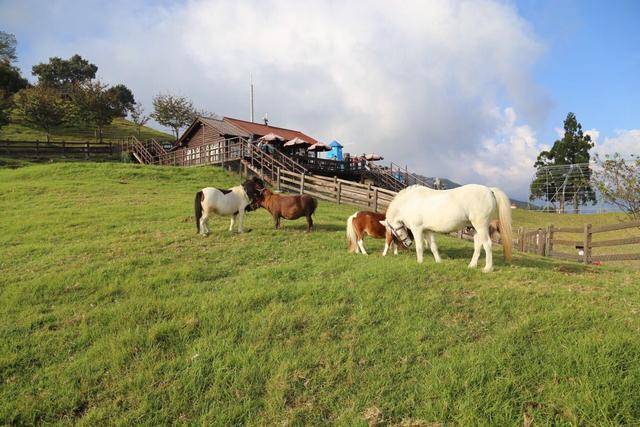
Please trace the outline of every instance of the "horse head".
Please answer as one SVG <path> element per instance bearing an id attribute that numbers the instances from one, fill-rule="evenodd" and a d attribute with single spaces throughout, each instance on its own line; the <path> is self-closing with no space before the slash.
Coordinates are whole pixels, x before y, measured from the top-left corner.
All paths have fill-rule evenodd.
<path id="1" fill-rule="evenodd" d="M 262 192 L 266 187 L 264 183 L 259 177 L 254 177 L 245 181 L 242 186 L 250 202 L 246 209 L 246 210 L 250 211 L 258 209 L 262 200 Z"/>
<path id="2" fill-rule="evenodd" d="M 402 221 L 390 221 L 389 219 L 385 219 L 385 220 L 378 221 L 389 230 L 390 230 L 393 236 L 401 242 L 404 246 L 408 248 L 412 245 L 412 234 Z"/>

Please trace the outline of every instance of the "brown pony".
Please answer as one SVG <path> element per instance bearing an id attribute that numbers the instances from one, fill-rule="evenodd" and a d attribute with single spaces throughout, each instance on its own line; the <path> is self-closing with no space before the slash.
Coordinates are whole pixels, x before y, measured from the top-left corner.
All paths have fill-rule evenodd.
<path id="1" fill-rule="evenodd" d="M 382 255 L 386 256 L 389 248 L 393 247 L 395 256 L 397 255 L 399 243 L 403 248 L 407 248 L 395 238 L 390 231 L 379 221 L 385 221 L 385 214 L 368 211 L 358 211 L 348 218 L 346 231 L 348 244 L 348 248 L 349 252 L 361 253 L 367 255 L 363 242 L 364 235 L 366 234 L 374 238 L 385 238 L 385 246 Z"/>
<path id="2" fill-rule="evenodd" d="M 499 220 L 495 219 L 490 222 L 489 227 L 489 235 L 491 239 L 495 242 L 499 243 L 501 239 L 500 234 L 500 224 Z M 475 234 L 475 230 L 474 227 L 470 226 L 466 227 L 465 231 L 471 234 Z"/>
<path id="3" fill-rule="evenodd" d="M 275 194 L 265 187 L 261 192 L 260 206 L 267 210 L 272 214 L 275 224 L 276 229 L 280 229 L 280 217 L 289 220 L 294 220 L 305 216 L 308 223 L 307 232 L 311 232 L 313 225 L 312 215 L 317 207 L 317 200 L 308 195 L 283 195 Z"/>

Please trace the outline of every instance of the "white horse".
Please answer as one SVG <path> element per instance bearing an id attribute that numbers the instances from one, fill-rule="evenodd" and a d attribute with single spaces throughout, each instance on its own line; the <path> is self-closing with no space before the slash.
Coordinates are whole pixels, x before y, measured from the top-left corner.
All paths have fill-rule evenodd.
<path id="1" fill-rule="evenodd" d="M 492 271 L 492 244 L 489 232 L 489 225 L 493 217 L 498 216 L 505 260 L 511 261 L 512 239 L 510 201 L 504 192 L 497 188 L 491 188 L 480 185 L 471 184 L 448 190 L 434 190 L 424 186 L 414 185 L 400 191 L 390 204 L 386 213 L 386 220 L 381 222 L 400 240 L 408 247 L 412 241 L 407 229 L 411 230 L 416 242 L 417 262 L 423 263 L 424 240 L 420 237 L 426 232 L 436 263 L 441 261 L 435 240 L 434 232 L 448 233 L 459 230 L 470 225 L 475 228 L 474 243 L 474 253 L 468 268 L 476 268 L 482 247 L 485 251 L 486 262 L 483 272 Z"/>
<path id="2" fill-rule="evenodd" d="M 229 231 L 232 231 L 237 217 L 238 221 L 238 232 L 243 233 L 244 212 L 254 210 L 259 207 L 259 198 L 260 190 L 264 188 L 264 183 L 256 177 L 245 182 L 241 185 L 227 189 L 220 189 L 212 187 L 204 188 L 196 193 L 195 198 L 195 217 L 197 232 L 205 236 L 207 236 L 211 231 L 208 226 L 208 219 L 211 214 L 216 214 L 222 216 L 231 216 Z"/>

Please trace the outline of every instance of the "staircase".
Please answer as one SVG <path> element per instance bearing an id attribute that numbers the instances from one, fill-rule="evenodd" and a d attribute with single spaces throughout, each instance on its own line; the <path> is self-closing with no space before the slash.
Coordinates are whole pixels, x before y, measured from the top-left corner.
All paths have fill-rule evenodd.
<path id="1" fill-rule="evenodd" d="M 279 171 L 284 171 L 302 175 L 311 175 L 310 171 L 293 158 L 277 150 L 267 153 L 242 137 L 217 140 L 209 144 L 202 145 L 191 151 L 182 150 L 168 151 L 155 139 L 141 141 L 132 135 L 126 142 L 126 148 L 140 163 L 158 165 L 196 166 L 201 165 L 226 165 L 231 163 L 240 164 L 244 169 L 245 174 L 251 173 L 263 179 L 270 184 L 276 185 L 280 177 Z M 361 172 L 365 178 L 371 179 L 377 186 L 396 192 L 410 185 L 417 184 L 429 186 L 426 182 L 416 175 L 392 163 L 390 167 L 382 167 L 369 161 Z"/>
<path id="2" fill-rule="evenodd" d="M 157 140 L 153 139 L 145 141 L 140 141 L 134 136 L 130 136 L 126 141 L 126 148 L 140 163 L 147 164 L 165 164 L 161 161 L 166 158 L 169 153 L 164 148 Z"/>
<path id="3" fill-rule="evenodd" d="M 425 186 L 433 188 L 431 184 L 427 183 L 423 178 L 411 172 L 409 172 L 407 168 L 403 168 L 396 164 L 392 162 L 389 169 L 390 174 L 397 180 L 401 182 L 405 186 L 416 185 L 416 184 Z"/>
<path id="4" fill-rule="evenodd" d="M 394 191 L 399 191 L 406 187 L 403 182 L 399 180 L 387 169 L 377 165 L 372 162 L 367 162 L 367 168 L 366 173 L 367 177 L 373 180 L 378 186 Z"/>
<path id="5" fill-rule="evenodd" d="M 276 185 L 279 178 L 279 170 L 283 170 L 300 174 L 307 174 L 308 172 L 304 167 L 287 156 L 277 150 L 272 153 L 268 153 L 247 142 L 244 146 L 244 151 L 241 163 L 245 168 L 261 178 L 271 185 Z"/>

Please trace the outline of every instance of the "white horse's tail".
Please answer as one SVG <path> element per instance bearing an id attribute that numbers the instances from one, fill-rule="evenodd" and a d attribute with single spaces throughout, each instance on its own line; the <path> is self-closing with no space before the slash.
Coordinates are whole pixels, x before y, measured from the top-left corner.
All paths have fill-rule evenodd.
<path id="1" fill-rule="evenodd" d="M 346 232 L 349 252 L 356 252 L 358 248 L 357 243 L 357 236 L 353 224 L 353 219 L 357 216 L 357 211 L 347 219 L 347 223 Z"/>
<path id="2" fill-rule="evenodd" d="M 498 212 L 498 217 L 500 225 L 500 234 L 504 257 L 507 262 L 511 262 L 512 258 L 512 239 L 511 216 L 511 204 L 509 198 L 503 191 L 498 188 L 493 187 L 491 189 L 497 202 Z"/>

